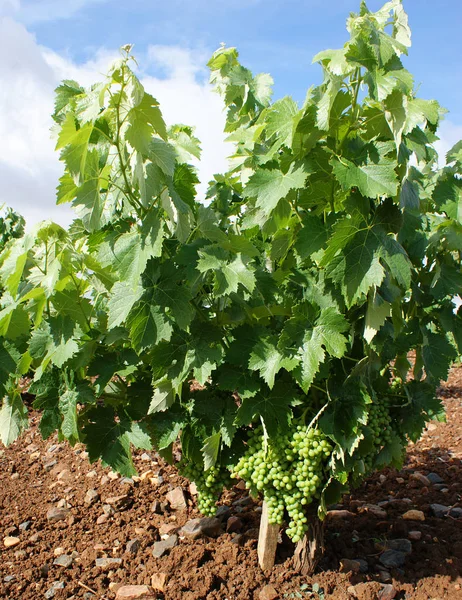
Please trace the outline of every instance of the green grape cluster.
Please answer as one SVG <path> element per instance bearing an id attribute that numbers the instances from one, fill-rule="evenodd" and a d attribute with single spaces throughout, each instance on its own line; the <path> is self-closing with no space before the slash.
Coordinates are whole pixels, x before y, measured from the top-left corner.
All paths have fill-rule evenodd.
<path id="1" fill-rule="evenodd" d="M 230 478 L 229 471 L 221 466 L 212 466 L 206 472 L 200 465 L 184 460 L 179 465 L 180 474 L 196 484 L 198 494 L 197 501 L 199 510 L 203 515 L 210 516 L 214 516 L 216 511 L 216 504 L 224 488 L 230 485 Z"/>
<path id="2" fill-rule="evenodd" d="M 364 459 L 366 473 L 370 473 L 374 467 L 374 460 L 382 448 L 392 440 L 393 430 L 391 424 L 391 419 L 389 409 L 386 402 L 386 398 L 371 404 L 369 410 L 367 426 L 372 434 L 372 438 L 373 448 L 369 454 Z"/>
<path id="3" fill-rule="evenodd" d="M 325 479 L 323 467 L 332 453 L 332 447 L 321 431 L 300 425 L 294 426 L 285 434 L 280 434 L 265 444 L 262 427 L 258 427 L 250 433 L 247 450 L 233 470 L 232 477 L 243 479 L 254 496 L 261 492 L 268 506 L 270 524 L 282 524 L 286 510 L 289 517 L 287 535 L 295 542 L 301 540 L 307 530 L 306 506 L 319 496 L 319 491 Z"/>

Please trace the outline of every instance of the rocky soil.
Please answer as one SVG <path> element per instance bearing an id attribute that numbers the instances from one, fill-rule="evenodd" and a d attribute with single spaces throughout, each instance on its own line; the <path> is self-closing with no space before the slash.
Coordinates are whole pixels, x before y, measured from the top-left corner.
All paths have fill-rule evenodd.
<path id="1" fill-rule="evenodd" d="M 242 600 L 271 600 L 293 598 L 367 600 L 462 598 L 462 368 L 453 368 L 449 382 L 440 389 L 448 411 L 447 424 L 431 423 L 420 441 L 410 447 L 406 463 L 402 471 L 388 470 L 373 476 L 332 510 L 326 524 L 326 553 L 318 571 L 313 578 L 302 578 L 292 569 L 292 544 L 282 535 L 275 568 L 264 574 L 258 566 L 256 548 L 261 507 L 239 485 L 225 493 L 215 519 L 201 519 L 196 507 L 195 489 L 154 453 L 137 453 L 135 461 L 140 477 L 125 479 L 97 464 L 90 465 L 83 447 L 73 448 L 52 438 L 43 442 L 37 429 L 38 415 L 31 412 L 32 429 L 8 449 L 0 451 L 0 598 L 8 600 L 71 599 L 134 599 L 197 600 L 201 599 Z"/>

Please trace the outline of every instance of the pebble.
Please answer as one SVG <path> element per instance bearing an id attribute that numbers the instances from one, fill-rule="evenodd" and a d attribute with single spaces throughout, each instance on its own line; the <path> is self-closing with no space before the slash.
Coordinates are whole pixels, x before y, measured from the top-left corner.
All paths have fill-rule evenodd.
<path id="1" fill-rule="evenodd" d="M 166 498 L 173 510 L 181 510 L 187 507 L 184 491 L 181 487 L 177 487 L 172 490 L 166 494 Z"/>
<path id="2" fill-rule="evenodd" d="M 57 557 L 61 555 L 65 554 L 65 549 L 61 547 L 56 547 L 53 552 L 55 557 Z"/>
<path id="3" fill-rule="evenodd" d="M 398 592 L 397 591 L 391 584 L 387 584 L 383 586 L 378 595 L 378 600 L 393 600 L 396 596 Z"/>
<path id="4" fill-rule="evenodd" d="M 9 583 L 17 579 L 15 575 L 7 575 L 9 576 L 5 576 L 3 581 L 6 583 Z"/>
<path id="5" fill-rule="evenodd" d="M 417 481 L 423 485 L 423 486 L 427 486 L 427 487 L 431 485 L 431 482 L 428 477 L 419 472 L 415 472 L 410 475 L 410 479 Z"/>
<path id="6" fill-rule="evenodd" d="M 141 474 L 140 479 L 142 481 L 143 481 L 147 480 L 155 475 L 153 470 L 150 469 Z"/>
<path id="7" fill-rule="evenodd" d="M 333 520 L 339 520 L 348 518 L 355 517 L 355 514 L 347 510 L 331 510 L 326 513 L 326 518 Z"/>
<path id="8" fill-rule="evenodd" d="M 19 529 L 22 531 L 26 531 L 30 529 L 31 525 L 31 521 L 25 521 L 19 525 Z"/>
<path id="9" fill-rule="evenodd" d="M 107 504 L 103 504 L 102 508 L 104 515 L 108 516 L 107 517 L 111 516 L 115 514 L 115 510 L 114 509 L 111 505 Z"/>
<path id="10" fill-rule="evenodd" d="M 146 453 L 143 453 L 141 456 L 141 460 L 146 461 L 150 461 L 152 460 L 150 455 Z"/>
<path id="11" fill-rule="evenodd" d="M 155 590 L 160 592 L 164 592 L 167 580 L 167 576 L 165 573 L 159 572 L 161 573 L 156 573 L 152 574 L 151 579 L 151 587 Z"/>
<path id="12" fill-rule="evenodd" d="M 53 598 L 55 595 L 57 590 L 64 589 L 65 585 L 63 581 L 57 581 L 59 582 L 54 582 L 44 595 L 47 599 Z"/>
<path id="13" fill-rule="evenodd" d="M 4 538 L 3 543 L 6 548 L 11 548 L 16 546 L 20 544 L 20 538 L 16 537 L 8 536 Z"/>
<path id="14" fill-rule="evenodd" d="M 103 558 L 96 558 L 95 563 L 96 567 L 102 568 L 103 569 L 112 568 L 116 568 L 122 565 L 122 558 L 105 557 Z"/>
<path id="15" fill-rule="evenodd" d="M 97 471 L 95 470 L 90 470 L 86 475 L 87 478 L 95 478 L 97 475 Z"/>
<path id="16" fill-rule="evenodd" d="M 405 513 L 402 516 L 403 519 L 408 520 L 421 521 L 425 521 L 425 516 L 423 512 L 419 510 L 410 510 Z"/>
<path id="17" fill-rule="evenodd" d="M 130 553 L 135 554 L 137 553 L 141 546 L 141 541 L 137 538 L 134 539 L 129 541 L 126 546 L 126 551 Z"/>
<path id="18" fill-rule="evenodd" d="M 364 506 L 357 508 L 360 513 L 366 512 L 371 514 L 378 518 L 383 519 L 387 518 L 387 512 L 381 507 L 377 505 L 373 504 L 365 504 Z"/>
<path id="19" fill-rule="evenodd" d="M 436 503 L 430 505 L 430 509 L 432 513 L 435 517 L 440 518 L 444 517 L 448 514 L 449 508 L 448 506 L 443 505 Z"/>
<path id="20" fill-rule="evenodd" d="M 418 541 L 420 540 L 422 536 L 422 533 L 423 532 L 415 530 L 417 531 L 410 531 L 408 535 L 408 538 L 412 541 Z"/>
<path id="21" fill-rule="evenodd" d="M 191 482 L 189 486 L 189 492 L 191 496 L 196 496 L 198 495 L 198 491 L 197 486 L 195 483 L 196 482 Z"/>
<path id="22" fill-rule="evenodd" d="M 391 574 L 387 571 L 383 570 L 379 570 L 379 578 L 382 583 L 388 583 L 392 581 L 392 579 Z"/>
<path id="23" fill-rule="evenodd" d="M 167 553 L 174 547 L 178 544 L 178 536 L 174 534 L 170 536 L 165 540 L 160 541 L 153 543 L 153 548 L 152 555 L 156 558 L 160 558 L 166 553 Z"/>
<path id="24" fill-rule="evenodd" d="M 237 500 L 232 503 L 233 506 L 239 506 L 243 507 L 251 505 L 253 503 L 253 499 L 249 496 L 245 496 Z"/>
<path id="25" fill-rule="evenodd" d="M 54 566 L 55 565 L 60 566 L 64 568 L 68 568 L 73 565 L 74 560 L 72 556 L 65 554 L 63 554 L 59 556 L 53 561 Z"/>
<path id="26" fill-rule="evenodd" d="M 402 567 L 405 563 L 406 556 L 404 552 L 402 552 L 395 550 L 391 549 L 386 551 L 381 555 L 379 560 L 385 567 L 392 568 Z"/>
<path id="27" fill-rule="evenodd" d="M 108 519 L 108 515 L 104 514 L 102 515 L 101 515 L 97 518 L 96 523 L 99 525 L 106 523 Z"/>
<path id="28" fill-rule="evenodd" d="M 109 471 L 111 472 L 108 472 L 107 476 L 109 479 L 114 481 L 115 480 L 119 479 L 119 477 L 120 477 L 118 473 L 113 471 Z"/>
<path id="29" fill-rule="evenodd" d="M 127 585 L 120 587 L 117 591 L 116 596 L 116 600 L 156 600 L 157 596 L 154 589 L 150 586 L 144 585 Z"/>
<path id="30" fill-rule="evenodd" d="M 122 479 L 121 478 L 120 484 L 123 485 L 128 485 L 132 486 L 134 485 L 134 481 L 132 478 L 126 477 Z"/>
<path id="31" fill-rule="evenodd" d="M 160 501 L 156 500 L 151 505 L 151 509 L 150 507 L 151 512 L 158 514 L 162 514 L 163 511 L 162 510 Z"/>
<path id="32" fill-rule="evenodd" d="M 50 509 L 47 513 L 46 518 L 50 523 L 54 523 L 65 520 L 72 515 L 69 509 L 64 507 L 60 508 L 56 507 Z"/>
<path id="33" fill-rule="evenodd" d="M 173 523 L 163 523 L 159 528 L 159 533 L 161 536 L 165 535 L 169 535 L 173 533 L 176 533 L 180 528 L 181 527 L 177 524 Z"/>
<path id="34" fill-rule="evenodd" d="M 182 527 L 181 531 L 182 535 L 195 539 L 204 536 L 214 537 L 218 536 L 221 531 L 221 521 L 214 517 L 205 517 L 203 518 L 198 518 L 190 520 Z"/>
<path id="35" fill-rule="evenodd" d="M 271 584 L 264 586 L 260 591 L 258 597 L 259 600 L 276 600 L 279 596 L 278 592 L 276 590 Z"/>
<path id="36" fill-rule="evenodd" d="M 387 540 L 384 545 L 385 549 L 389 550 L 393 550 L 405 553 L 406 554 L 410 554 L 412 551 L 412 544 L 408 539 L 400 538 L 395 539 Z"/>
<path id="37" fill-rule="evenodd" d="M 359 561 L 346 558 L 342 558 L 341 560 L 340 558 L 340 572 L 345 573 L 351 572 L 354 573 L 359 573 L 361 569 L 361 565 L 360 565 Z"/>
<path id="38" fill-rule="evenodd" d="M 404 478 L 400 477 L 396 477 L 396 482 L 399 484 L 404 484 L 405 480 Z"/>
<path id="39" fill-rule="evenodd" d="M 96 489 L 89 489 L 86 494 L 84 500 L 85 504 L 89 506 L 93 505 L 95 503 L 99 500 L 100 496 Z"/>
<path id="40" fill-rule="evenodd" d="M 427 475 L 428 480 L 432 483 L 430 484 L 444 484 L 444 480 L 436 473 L 432 472 Z"/>
<path id="41" fill-rule="evenodd" d="M 107 498 L 106 499 L 104 504 L 109 505 L 117 510 L 122 510 L 128 507 L 131 502 L 131 497 L 126 494 Z"/>
<path id="42" fill-rule="evenodd" d="M 228 520 L 232 513 L 230 507 L 225 505 L 222 505 L 217 508 L 215 515 L 215 517 L 223 521 Z"/>
<path id="43" fill-rule="evenodd" d="M 57 464 L 57 460 L 53 460 L 43 464 L 45 465 L 43 467 L 46 472 L 52 471 L 50 470 Z"/>
<path id="44" fill-rule="evenodd" d="M 226 528 L 227 533 L 233 533 L 238 531 L 242 529 L 243 525 L 243 524 L 240 518 L 235 516 L 232 516 L 228 518 Z"/>

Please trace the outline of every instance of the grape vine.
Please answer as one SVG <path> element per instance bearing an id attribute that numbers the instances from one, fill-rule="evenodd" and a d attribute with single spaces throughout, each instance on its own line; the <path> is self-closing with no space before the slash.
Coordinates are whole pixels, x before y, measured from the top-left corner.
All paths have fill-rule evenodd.
<path id="1" fill-rule="evenodd" d="M 266 74 L 254 75 L 240 63 L 236 48 L 220 47 L 209 60 L 212 83 L 224 103 L 231 158 L 229 170 L 210 181 L 206 206 L 196 189 L 200 145 L 191 126 L 165 124 L 160 105 L 135 75 L 130 46 L 125 46 L 103 80 L 87 89 L 68 79 L 57 88 L 54 115 L 57 147 L 64 170 L 58 186 L 57 204 L 71 203 L 77 217 L 67 230 L 47 220 L 24 234 L 23 220 L 9 211 L 0 220 L 0 440 L 10 445 L 28 425 L 28 413 L 21 396 L 21 378 L 31 377 L 35 408 L 41 412 L 40 431 L 45 439 L 57 431 L 60 439 L 86 445 L 91 462 L 99 460 L 129 477 L 135 473 L 131 450 L 155 448 L 173 462 L 173 444 L 181 442 L 183 473 L 197 484 L 201 512 L 213 514 L 222 485 L 229 485 L 227 469 L 267 500 L 272 522 L 288 522 L 288 535 L 298 541 L 307 529 L 307 509 L 324 516 L 328 506 L 372 470 L 402 463 L 407 442 L 418 440 L 428 420 L 445 418 L 437 388 L 455 359 L 462 354 L 462 309 L 454 310 L 453 298 L 462 292 L 462 141 L 446 154 L 446 166 L 440 167 L 434 145 L 443 111 L 437 101 L 420 99 L 404 60 L 410 46 L 410 30 L 402 2 L 393 0 L 374 13 L 362 1 L 359 13 L 348 17 L 349 40 L 339 49 L 320 52 L 314 59 L 323 71 L 323 83 L 310 88 L 302 106 L 288 96 L 272 102 L 272 78 Z"/>

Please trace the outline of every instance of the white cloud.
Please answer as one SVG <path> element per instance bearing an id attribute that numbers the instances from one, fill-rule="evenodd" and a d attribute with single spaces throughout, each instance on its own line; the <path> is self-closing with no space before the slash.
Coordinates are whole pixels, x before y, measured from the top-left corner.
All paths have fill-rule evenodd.
<path id="1" fill-rule="evenodd" d="M 83 8 L 88 5 L 108 2 L 108 0 L 13 0 L 0 0 L 0 2 L 12 4 L 18 14 L 20 20 L 28 25 L 48 21 L 55 21 L 72 17 Z"/>
<path id="2" fill-rule="evenodd" d="M 440 166 L 444 166 L 446 163 L 445 155 L 458 141 L 462 139 L 462 125 L 457 125 L 449 120 L 446 120 L 442 122 L 437 134 L 440 139 L 433 144 L 438 153 L 439 161 Z"/>
<path id="3" fill-rule="evenodd" d="M 118 52 L 101 48 L 92 60 L 82 65 L 39 45 L 24 26 L 11 18 L 0 18 L 0 77 L 2 81 L 0 92 L 0 203 L 6 203 L 24 215 L 29 226 L 38 221 L 50 218 L 66 226 L 74 216 L 68 205 L 55 206 L 55 189 L 62 171 L 50 134 L 55 87 L 64 78 L 73 78 L 85 85 L 98 81 Z M 221 101 L 205 81 L 205 56 L 178 47 L 152 46 L 143 60 L 163 68 L 166 74 L 165 78 L 142 75 L 143 84 L 159 100 L 164 116 L 169 124 L 180 122 L 196 127 L 196 134 L 202 142 L 203 156 L 199 166 L 200 192 L 203 196 L 207 183 L 214 173 L 226 169 L 226 157 L 231 150 L 223 141 L 224 116 Z"/>

